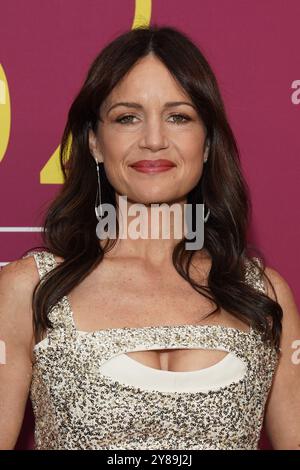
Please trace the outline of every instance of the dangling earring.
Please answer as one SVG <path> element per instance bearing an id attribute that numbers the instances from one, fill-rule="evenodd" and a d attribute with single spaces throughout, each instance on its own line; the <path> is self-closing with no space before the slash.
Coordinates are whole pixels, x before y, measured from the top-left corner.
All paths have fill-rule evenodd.
<path id="1" fill-rule="evenodd" d="M 210 215 L 210 210 L 209 207 L 206 215 L 207 216 L 204 216 L 205 210 L 205 205 L 203 202 L 203 218 L 204 222 L 208 222 L 207 221 Z"/>
<path id="2" fill-rule="evenodd" d="M 207 221 L 210 215 L 210 210 L 209 207 L 206 215 L 207 216 L 204 216 L 205 210 L 205 204 L 203 201 L 203 218 L 204 222 L 208 222 Z M 206 151 L 205 149 L 206 156 L 207 154 L 208 155 L 209 150 L 210 146 L 210 141 L 208 140 L 206 146 Z M 208 156 L 205 157 L 207 158 L 204 159 L 204 163 L 206 163 L 208 158 Z"/>
<path id="3" fill-rule="evenodd" d="M 97 170 L 97 178 L 98 184 L 96 197 L 95 204 L 95 213 L 98 220 L 99 221 L 102 219 L 103 215 L 103 210 L 101 200 L 101 191 L 100 178 L 99 165 L 99 161 L 96 159 L 95 158 Z M 99 206 L 97 205 L 98 195 L 99 197 Z"/>
<path id="4" fill-rule="evenodd" d="M 205 154 L 207 155 L 203 162 L 206 163 L 208 159 L 208 154 L 210 146 L 210 142 L 209 139 L 206 145 L 206 147 Z"/>

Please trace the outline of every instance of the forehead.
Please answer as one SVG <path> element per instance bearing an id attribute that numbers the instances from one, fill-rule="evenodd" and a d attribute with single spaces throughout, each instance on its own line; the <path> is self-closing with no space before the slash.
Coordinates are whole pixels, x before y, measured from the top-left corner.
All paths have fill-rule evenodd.
<path id="1" fill-rule="evenodd" d="M 105 107 L 109 107 L 117 101 L 137 101 L 145 106 L 148 104 L 163 103 L 167 101 L 183 100 L 192 103 L 190 98 L 185 91 L 172 75 L 166 66 L 158 59 L 154 56 L 150 55 L 143 58 L 131 68 L 127 74 L 123 78 L 114 88 L 106 99 L 104 105 Z"/>

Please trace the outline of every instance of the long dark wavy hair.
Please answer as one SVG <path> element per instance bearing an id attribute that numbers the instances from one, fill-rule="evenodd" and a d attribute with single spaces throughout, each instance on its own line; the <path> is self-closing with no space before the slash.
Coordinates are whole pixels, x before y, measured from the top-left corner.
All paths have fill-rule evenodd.
<path id="1" fill-rule="evenodd" d="M 214 301 L 216 308 L 209 315 L 216 313 L 222 308 L 262 333 L 265 341 L 271 341 L 278 351 L 281 333 L 282 308 L 277 302 L 245 282 L 246 263 L 253 263 L 255 269 L 259 269 L 260 276 L 267 278 L 277 299 L 272 283 L 264 271 L 265 261 L 261 252 L 247 241 L 247 231 L 249 224 L 251 208 L 249 189 L 241 171 L 239 150 L 227 118 L 223 102 L 215 76 L 205 57 L 187 35 L 172 27 L 151 26 L 137 28 L 123 33 L 107 45 L 92 63 L 82 87 L 71 105 L 60 145 L 60 162 L 65 181 L 56 197 L 51 203 L 44 218 L 42 237 L 45 249 L 65 260 L 45 275 L 43 283 L 39 282 L 34 290 L 32 302 L 35 337 L 38 343 L 46 329 L 53 327 L 47 315 L 50 309 L 76 286 L 102 262 L 105 253 L 115 245 L 117 239 L 108 239 L 106 246 L 102 248 L 96 233 L 95 201 L 97 190 L 97 176 L 95 162 L 89 148 L 89 129 L 98 130 L 100 105 L 113 89 L 138 60 L 152 52 L 163 63 L 192 100 L 207 129 L 207 137 L 210 141 L 210 153 L 199 182 L 187 196 L 187 202 L 194 205 L 204 201 L 211 214 L 205 226 L 204 246 L 211 258 L 211 267 L 206 287 L 199 284 L 190 276 L 190 266 L 195 250 L 185 250 L 186 237 L 180 240 L 174 249 L 172 259 L 175 269 L 197 292 Z M 102 203 L 111 203 L 117 209 L 115 191 L 106 176 L 104 165 L 100 163 Z M 261 264 L 256 262 L 257 254 Z"/>

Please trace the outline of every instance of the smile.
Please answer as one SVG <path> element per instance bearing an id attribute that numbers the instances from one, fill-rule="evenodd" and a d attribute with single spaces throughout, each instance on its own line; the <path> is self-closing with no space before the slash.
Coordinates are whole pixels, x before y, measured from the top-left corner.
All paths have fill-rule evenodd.
<path id="1" fill-rule="evenodd" d="M 176 167 L 172 166 L 168 166 L 160 165 L 158 166 L 153 167 L 141 166 L 131 166 L 132 169 L 139 172 L 151 174 L 156 173 L 164 172 L 172 169 Z"/>

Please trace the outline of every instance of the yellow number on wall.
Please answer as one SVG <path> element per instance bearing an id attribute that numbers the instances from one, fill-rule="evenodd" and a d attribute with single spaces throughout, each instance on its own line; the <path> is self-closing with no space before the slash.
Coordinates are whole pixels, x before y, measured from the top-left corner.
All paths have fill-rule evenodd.
<path id="1" fill-rule="evenodd" d="M 0 161 L 3 159 L 6 152 L 9 140 L 10 135 L 11 121 L 11 111 L 9 90 L 7 81 L 5 73 L 3 68 L 0 63 Z"/>
<path id="2" fill-rule="evenodd" d="M 62 184 L 64 181 L 62 172 L 60 167 L 59 156 L 60 146 L 58 146 L 54 153 L 53 153 L 48 161 L 42 169 L 40 173 L 40 184 Z M 150 24 L 151 16 L 151 0 L 136 0 L 135 5 L 135 9 L 134 18 L 132 26 L 132 29 L 136 28 L 140 26 L 145 25 L 146 26 Z"/>

